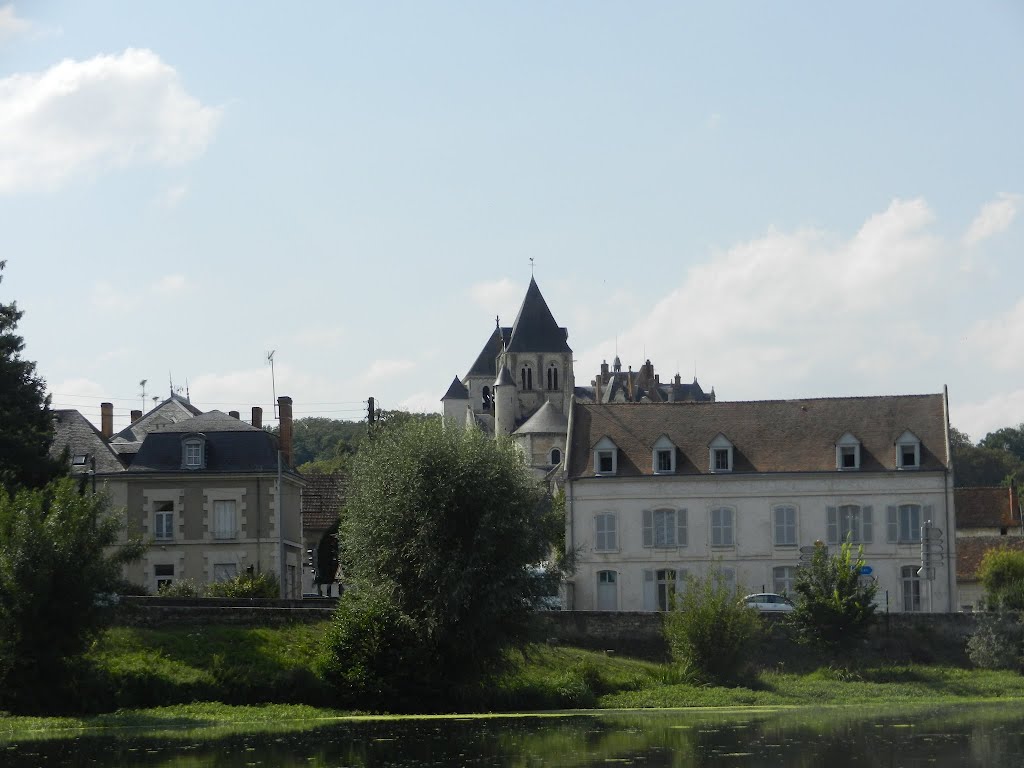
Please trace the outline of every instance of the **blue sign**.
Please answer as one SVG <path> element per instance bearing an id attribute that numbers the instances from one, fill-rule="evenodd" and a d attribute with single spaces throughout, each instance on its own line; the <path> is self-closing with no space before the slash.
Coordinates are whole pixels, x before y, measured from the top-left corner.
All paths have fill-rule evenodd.
<path id="1" fill-rule="evenodd" d="M 873 570 L 871 566 L 865 565 L 860 567 L 859 573 L 862 575 L 868 575 L 872 574 Z"/>

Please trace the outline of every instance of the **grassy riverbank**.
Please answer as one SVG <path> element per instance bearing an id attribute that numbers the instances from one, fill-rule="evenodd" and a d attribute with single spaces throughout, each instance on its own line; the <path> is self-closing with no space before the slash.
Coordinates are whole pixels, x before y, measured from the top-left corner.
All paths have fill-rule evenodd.
<path id="1" fill-rule="evenodd" d="M 43 730 L 134 726 L 184 728 L 221 723 L 266 723 L 268 728 L 287 721 L 332 718 L 347 714 L 334 709 L 332 692 L 316 671 L 315 658 L 323 625 L 308 624 L 269 629 L 216 626 L 153 629 L 111 628 L 90 652 L 88 669 L 75 684 L 77 712 L 101 713 L 78 717 L 40 718 L 0 716 L 0 737 Z M 1024 697 L 1024 678 L 1018 674 L 933 665 L 888 665 L 871 662 L 844 668 L 833 664 L 805 670 L 762 670 L 736 686 L 701 686 L 674 666 L 565 647 L 534 645 L 510 654 L 508 669 L 477 688 L 457 692 L 451 708 L 458 711 L 530 711 L 579 708 L 828 706 L 867 703 L 878 706 L 918 703 L 934 704 Z"/>

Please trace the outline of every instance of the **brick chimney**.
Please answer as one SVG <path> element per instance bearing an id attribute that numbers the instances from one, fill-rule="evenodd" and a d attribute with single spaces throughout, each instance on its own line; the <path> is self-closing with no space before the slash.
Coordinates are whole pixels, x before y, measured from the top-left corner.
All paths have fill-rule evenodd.
<path id="1" fill-rule="evenodd" d="M 112 437 L 113 431 L 113 404 L 109 402 L 103 402 L 101 405 L 101 435 L 104 440 L 108 440 Z"/>
<path id="2" fill-rule="evenodd" d="M 142 416 L 142 410 L 133 409 L 131 412 L 131 423 L 138 421 Z"/>
<path id="3" fill-rule="evenodd" d="M 236 410 L 232 410 L 230 411 L 229 411 L 228 415 L 236 420 L 240 418 L 240 412 Z"/>
<path id="4" fill-rule="evenodd" d="M 606 361 L 603 361 L 600 367 L 600 375 L 601 383 L 606 384 L 609 376 L 609 367 Z"/>
<path id="5" fill-rule="evenodd" d="M 254 427 L 261 429 L 262 427 L 262 408 L 255 405 L 252 409 L 252 418 L 251 422 Z"/>
<path id="6" fill-rule="evenodd" d="M 280 396 L 278 400 L 279 422 L 279 446 L 283 456 L 283 460 L 286 465 L 290 467 L 292 463 L 292 437 L 293 433 L 292 412 L 292 399 L 287 396 Z"/>

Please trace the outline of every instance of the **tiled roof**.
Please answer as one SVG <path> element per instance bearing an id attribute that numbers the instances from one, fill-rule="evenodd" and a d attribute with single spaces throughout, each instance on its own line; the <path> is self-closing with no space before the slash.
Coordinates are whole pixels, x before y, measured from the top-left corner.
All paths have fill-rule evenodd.
<path id="1" fill-rule="evenodd" d="M 954 504 L 958 529 L 1011 527 L 1020 524 L 1020 520 L 1016 520 L 1011 489 L 1002 487 L 970 487 L 954 489 Z"/>
<path id="2" fill-rule="evenodd" d="M 492 333 L 466 376 L 497 376 L 497 356 L 503 351 L 505 343 L 510 337 L 512 329 L 507 327 L 496 327 Z"/>
<path id="3" fill-rule="evenodd" d="M 303 491 L 303 527 L 308 530 L 327 530 L 338 521 L 340 511 L 345 501 L 346 479 L 341 473 L 324 474 L 320 473 L 309 473 L 304 475 L 306 486 Z"/>
<path id="4" fill-rule="evenodd" d="M 709 443 L 721 432 L 734 446 L 734 473 L 836 471 L 835 441 L 847 431 L 861 439 L 861 471 L 895 470 L 895 440 L 906 430 L 911 430 L 921 439 L 921 469 L 941 470 L 947 466 L 943 394 L 923 395 L 813 399 L 780 401 L 587 404 L 575 402 L 569 462 L 569 477 L 584 477 L 594 475 L 592 446 L 607 435 L 619 449 L 617 467 L 619 476 L 652 475 L 652 445 L 664 434 L 678 447 L 677 464 L 678 474 L 704 474 L 709 472 Z"/>
<path id="5" fill-rule="evenodd" d="M 512 328 L 512 335 L 508 342 L 508 352 L 557 352 L 561 353 L 572 352 L 567 343 L 567 330 L 557 325 L 534 279 L 532 277 L 528 290 Z"/>
<path id="6" fill-rule="evenodd" d="M 567 418 L 550 401 L 546 401 L 524 424 L 515 431 L 515 435 L 534 434 L 565 434 L 568 426 Z"/>
<path id="7" fill-rule="evenodd" d="M 986 552 L 995 549 L 1010 549 L 1016 551 L 1024 551 L 1024 538 L 1018 535 L 1012 536 L 978 536 L 958 537 L 956 541 L 957 553 L 956 571 L 958 580 L 975 580 L 978 568 Z"/>
<path id="8" fill-rule="evenodd" d="M 60 456 L 65 447 L 68 447 L 69 457 L 72 461 L 75 455 L 86 455 L 89 459 L 96 458 L 96 473 L 111 473 L 124 471 L 124 467 L 115 454 L 103 440 L 99 431 L 79 411 L 71 409 L 65 410 L 53 410 L 54 438 L 51 444 L 50 454 L 56 458 Z M 71 466 L 72 474 L 79 474 L 91 468 L 91 463 L 80 466 Z"/>

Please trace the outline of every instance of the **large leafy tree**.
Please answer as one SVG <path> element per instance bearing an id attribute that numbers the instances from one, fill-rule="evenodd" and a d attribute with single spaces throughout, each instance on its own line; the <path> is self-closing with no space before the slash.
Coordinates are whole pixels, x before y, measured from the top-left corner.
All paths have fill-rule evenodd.
<path id="1" fill-rule="evenodd" d="M 8 492 L 20 487 L 40 487 L 62 471 L 63 463 L 50 458 L 49 451 L 53 436 L 53 427 L 49 396 L 45 393 L 45 381 L 36 374 L 35 363 L 22 359 L 24 340 L 14 332 L 22 315 L 13 301 L 8 304 L 0 303 L 0 486 Z M 6 262 L 0 260 L 0 283 Z"/>
<path id="2" fill-rule="evenodd" d="M 996 486 L 1013 483 L 1019 487 L 1024 479 L 1024 451 L 1017 453 L 1023 439 L 1021 428 L 1005 428 L 989 434 L 975 445 L 967 434 L 951 427 L 951 442 L 956 486 L 961 487 Z"/>
<path id="3" fill-rule="evenodd" d="M 73 664 L 105 621 L 104 597 L 113 594 L 119 584 L 123 563 L 139 558 L 144 547 L 138 542 L 118 543 L 121 522 L 112 511 L 108 497 L 103 494 L 80 494 L 73 480 L 64 478 L 37 490 L 22 489 L 13 495 L 0 494 L 0 708 L 36 709 L 75 705 L 66 699 L 66 685 L 75 669 Z"/>
<path id="4" fill-rule="evenodd" d="M 520 453 L 508 441 L 496 441 L 474 430 L 444 429 L 439 420 L 412 418 L 374 432 L 357 453 L 349 485 L 340 538 L 349 589 L 342 599 L 329 642 L 327 673 L 364 706 L 421 707 L 441 704 L 462 683 L 468 683 L 499 661 L 503 649 L 526 633 L 530 611 L 539 601 L 546 585 L 531 565 L 547 559 L 565 524 L 552 510 L 550 501 L 527 471 Z"/>

